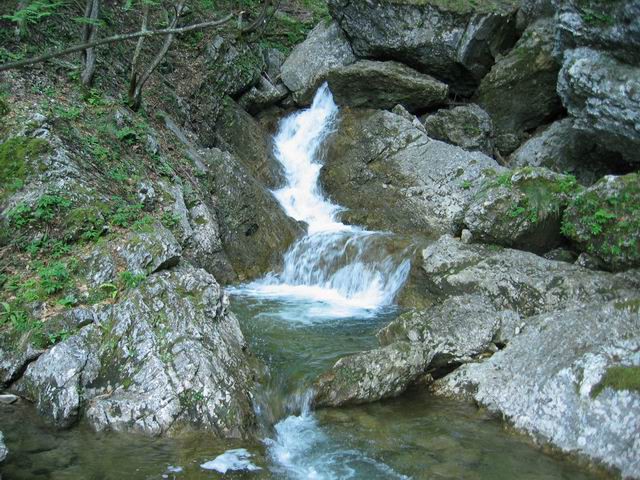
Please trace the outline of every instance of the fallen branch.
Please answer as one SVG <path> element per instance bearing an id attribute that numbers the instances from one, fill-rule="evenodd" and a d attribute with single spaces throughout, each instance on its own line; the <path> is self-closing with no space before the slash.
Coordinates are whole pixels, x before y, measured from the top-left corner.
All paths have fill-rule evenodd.
<path id="1" fill-rule="evenodd" d="M 111 43 L 114 43 L 136 38 L 163 35 L 180 35 L 191 31 L 204 29 L 219 26 L 224 24 L 235 18 L 235 14 L 230 14 L 219 20 L 213 20 L 178 28 L 170 28 L 158 30 L 146 30 L 116 35 L 91 42 L 78 45 L 56 52 L 49 52 L 45 54 L 27 59 L 0 65 L 0 72 L 23 67 L 46 61 L 55 58 L 82 51 L 91 48 Z"/>

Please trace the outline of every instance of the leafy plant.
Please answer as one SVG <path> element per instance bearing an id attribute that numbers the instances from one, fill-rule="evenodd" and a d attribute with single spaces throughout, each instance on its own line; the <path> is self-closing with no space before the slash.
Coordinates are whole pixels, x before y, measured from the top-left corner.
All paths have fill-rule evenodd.
<path id="1" fill-rule="evenodd" d="M 7 14 L 0 17 L 1 18 L 20 25 L 29 24 L 35 24 L 39 22 L 43 19 L 52 15 L 56 14 L 59 8 L 64 5 L 64 1 L 60 0 L 31 0 L 24 8 L 17 10 L 12 14 Z"/>
<path id="2" fill-rule="evenodd" d="M 129 271 L 122 271 L 119 276 L 120 280 L 125 287 L 126 288 L 134 288 L 144 281 L 147 275 L 141 274 L 135 274 Z"/>
<path id="3" fill-rule="evenodd" d="M 38 274 L 40 278 L 40 286 L 45 294 L 50 295 L 62 290 L 66 287 L 70 279 L 70 273 L 66 264 L 62 262 L 57 262 L 43 267 L 38 270 Z"/>

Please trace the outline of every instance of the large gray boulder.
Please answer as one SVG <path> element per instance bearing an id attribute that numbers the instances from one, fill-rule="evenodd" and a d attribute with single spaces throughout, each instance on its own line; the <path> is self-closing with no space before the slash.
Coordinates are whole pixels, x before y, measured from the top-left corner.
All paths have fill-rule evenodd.
<path id="1" fill-rule="evenodd" d="M 578 249 L 596 258 L 606 269 L 615 271 L 640 267 L 640 174 L 633 173 L 622 176 L 606 176 L 574 198 L 564 213 L 562 229 L 564 234 L 569 237 Z"/>
<path id="2" fill-rule="evenodd" d="M 139 288 L 129 291 L 117 304 L 92 306 L 95 322 L 53 347 L 28 366 L 24 375 L 14 387 L 35 402 L 39 412 L 58 426 L 65 427 L 74 424 L 82 414 L 94 429 L 138 432 L 155 435 L 175 432 L 182 428 L 201 428 L 221 437 L 245 437 L 253 430 L 254 418 L 251 397 L 253 371 L 251 360 L 245 352 L 245 342 L 236 319 L 227 309 L 228 301 L 214 278 L 203 270 L 186 267 L 151 275 Z"/>
<path id="3" fill-rule="evenodd" d="M 286 87 L 292 92 L 294 100 L 300 104 L 309 103 L 322 77 L 326 75 L 331 69 L 348 65 L 356 61 L 350 45 L 340 28 L 334 22 L 327 24 L 321 21 L 308 35 L 304 42 L 296 46 L 282 66 L 281 78 Z"/>
<path id="4" fill-rule="evenodd" d="M 561 2 L 558 8 L 556 38 L 556 52 L 560 57 L 564 51 L 579 47 L 588 47 L 608 53 L 623 62 L 640 66 L 640 2 L 636 0 L 590 0 L 587 4 L 577 1 Z"/>
<path id="5" fill-rule="evenodd" d="M 511 140 L 511 136 L 520 139 L 524 131 L 538 127 L 559 113 L 562 107 L 556 91 L 557 78 L 560 65 L 553 55 L 553 21 L 544 19 L 537 22 L 528 27 L 513 49 L 507 54 L 499 59 L 488 74 L 484 77 L 474 98 L 477 103 L 489 113 L 496 129 L 496 145 L 501 152 L 509 154 L 515 144 Z"/>
<path id="6" fill-rule="evenodd" d="M 561 222 L 562 214 L 572 195 L 580 188 L 573 177 L 558 174 L 546 169 L 526 167 L 522 169 L 509 171 L 486 179 L 465 213 L 464 220 L 465 227 L 471 232 L 474 241 L 481 241 L 541 253 L 545 252 L 561 244 L 563 240 L 561 233 Z"/>
<path id="7" fill-rule="evenodd" d="M 461 227 L 465 209 L 477 191 L 487 171 L 499 172 L 503 169 L 492 159 L 478 152 L 473 152 L 429 138 L 421 126 L 402 116 L 386 111 L 363 111 L 351 110 L 342 113 L 338 129 L 328 141 L 326 159 L 321 175 L 322 185 L 334 200 L 349 209 L 342 215 L 344 220 L 379 230 L 390 230 L 397 233 L 456 233 Z"/>
<path id="8" fill-rule="evenodd" d="M 575 176 L 580 184 L 587 185 L 592 184 L 607 173 L 611 173 L 617 166 L 614 155 L 607 151 L 606 146 L 600 144 L 587 134 L 575 128 L 573 119 L 569 117 L 552 123 L 525 142 L 509 158 L 509 166 L 516 167 L 544 167 L 557 173 L 569 173 Z"/>
<path id="9" fill-rule="evenodd" d="M 423 2 L 392 2 L 356 0 L 329 0 L 330 13 L 347 35 L 357 57 L 399 61 L 446 82 L 455 93 L 470 95 L 484 75 L 489 71 L 497 56 L 515 43 L 517 2 L 500 2 L 482 1 L 474 4 L 459 2 L 446 2 L 435 0 Z"/>
<path id="10" fill-rule="evenodd" d="M 580 454 L 619 470 L 624 478 L 640 477 L 640 431 L 637 426 L 640 415 L 640 335 L 640 317 L 637 297 L 632 301 L 620 301 L 603 304 L 598 302 L 584 304 L 564 311 L 545 314 L 528 320 L 528 326 L 502 350 L 483 362 L 464 365 L 451 374 L 436 382 L 434 390 L 438 393 L 451 396 L 472 397 L 476 402 L 508 420 L 518 429 L 528 433 L 540 442 L 549 442 L 563 451 Z M 626 381 L 612 381 L 612 372 L 625 372 Z"/>
<path id="11" fill-rule="evenodd" d="M 557 91 L 571 116 L 575 118 L 574 126 L 589 135 L 612 151 L 619 153 L 626 162 L 637 164 L 640 160 L 638 149 L 640 145 L 640 72 L 640 67 L 625 64 L 606 54 L 592 49 L 580 48 L 565 53 L 564 62 L 558 78 Z"/>
<path id="12" fill-rule="evenodd" d="M 452 144 L 471 151 L 479 151 L 490 156 L 494 154 L 493 135 L 493 124 L 489 115 L 476 104 L 469 104 L 447 109 L 442 109 L 433 114 L 426 117 L 424 125 L 428 135 L 432 138 Z"/>
<path id="13" fill-rule="evenodd" d="M 362 60 L 350 65 L 330 70 L 326 76 L 331 91 L 337 104 L 341 106 L 362 107 L 385 109 L 391 109 L 399 103 L 409 111 L 422 110 L 444 104 L 447 100 L 448 90 L 447 85 L 429 76 L 418 72 L 400 63 L 391 61 L 382 62 L 366 60 Z"/>

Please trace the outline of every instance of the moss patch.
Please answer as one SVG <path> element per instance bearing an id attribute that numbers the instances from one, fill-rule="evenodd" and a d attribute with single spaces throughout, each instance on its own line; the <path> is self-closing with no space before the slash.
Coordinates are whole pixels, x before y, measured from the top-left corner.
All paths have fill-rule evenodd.
<path id="1" fill-rule="evenodd" d="M 608 368 L 601 381 L 593 388 L 591 394 L 593 398 L 597 397 L 605 388 L 611 388 L 615 390 L 624 390 L 640 392 L 640 366 L 615 366 Z"/>
<path id="2" fill-rule="evenodd" d="M 33 166 L 30 160 L 33 160 L 47 152 L 49 149 L 49 144 L 44 140 L 25 137 L 14 137 L 0 144 L 0 200 L 23 187 L 26 177 L 33 172 Z"/>

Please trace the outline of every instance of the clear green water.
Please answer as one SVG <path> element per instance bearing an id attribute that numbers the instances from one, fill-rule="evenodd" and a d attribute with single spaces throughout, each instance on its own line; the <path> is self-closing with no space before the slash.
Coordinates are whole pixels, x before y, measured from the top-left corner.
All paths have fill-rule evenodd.
<path id="1" fill-rule="evenodd" d="M 508 432 L 502 423 L 469 404 L 436 398 L 424 391 L 413 391 L 398 399 L 365 406 L 322 410 L 306 418 L 306 427 L 295 431 L 301 436 L 291 439 L 298 447 L 307 444 L 296 461 L 302 465 L 301 475 L 316 470 L 318 478 L 398 478 L 402 475 L 418 479 L 594 479 L 603 477 L 561 457 L 546 454 L 531 445 L 526 438 Z M 12 453 L 0 470 L 3 480 L 40 479 L 142 479 L 283 478 L 293 475 L 291 470 L 274 463 L 273 452 L 260 440 L 231 442 L 218 440 L 202 434 L 191 434 L 171 439 L 152 439 L 136 435 L 98 434 L 81 427 L 66 431 L 56 431 L 47 427 L 28 405 L 0 406 L 0 428 Z M 305 313 L 314 306 L 252 299 L 234 298 L 232 303 L 254 351 L 271 366 L 272 375 L 263 395 L 265 417 L 275 422 L 289 414 L 286 399 L 342 355 L 374 347 L 374 332 L 396 314 L 392 311 L 372 317 L 335 320 L 316 316 L 310 321 Z M 199 465 L 232 448 L 247 448 L 254 456 L 251 460 L 263 470 L 222 475 L 201 469 Z M 168 466 L 181 466 L 181 473 L 168 473 Z M 265 436 L 276 437 L 274 430 L 267 430 Z"/>

